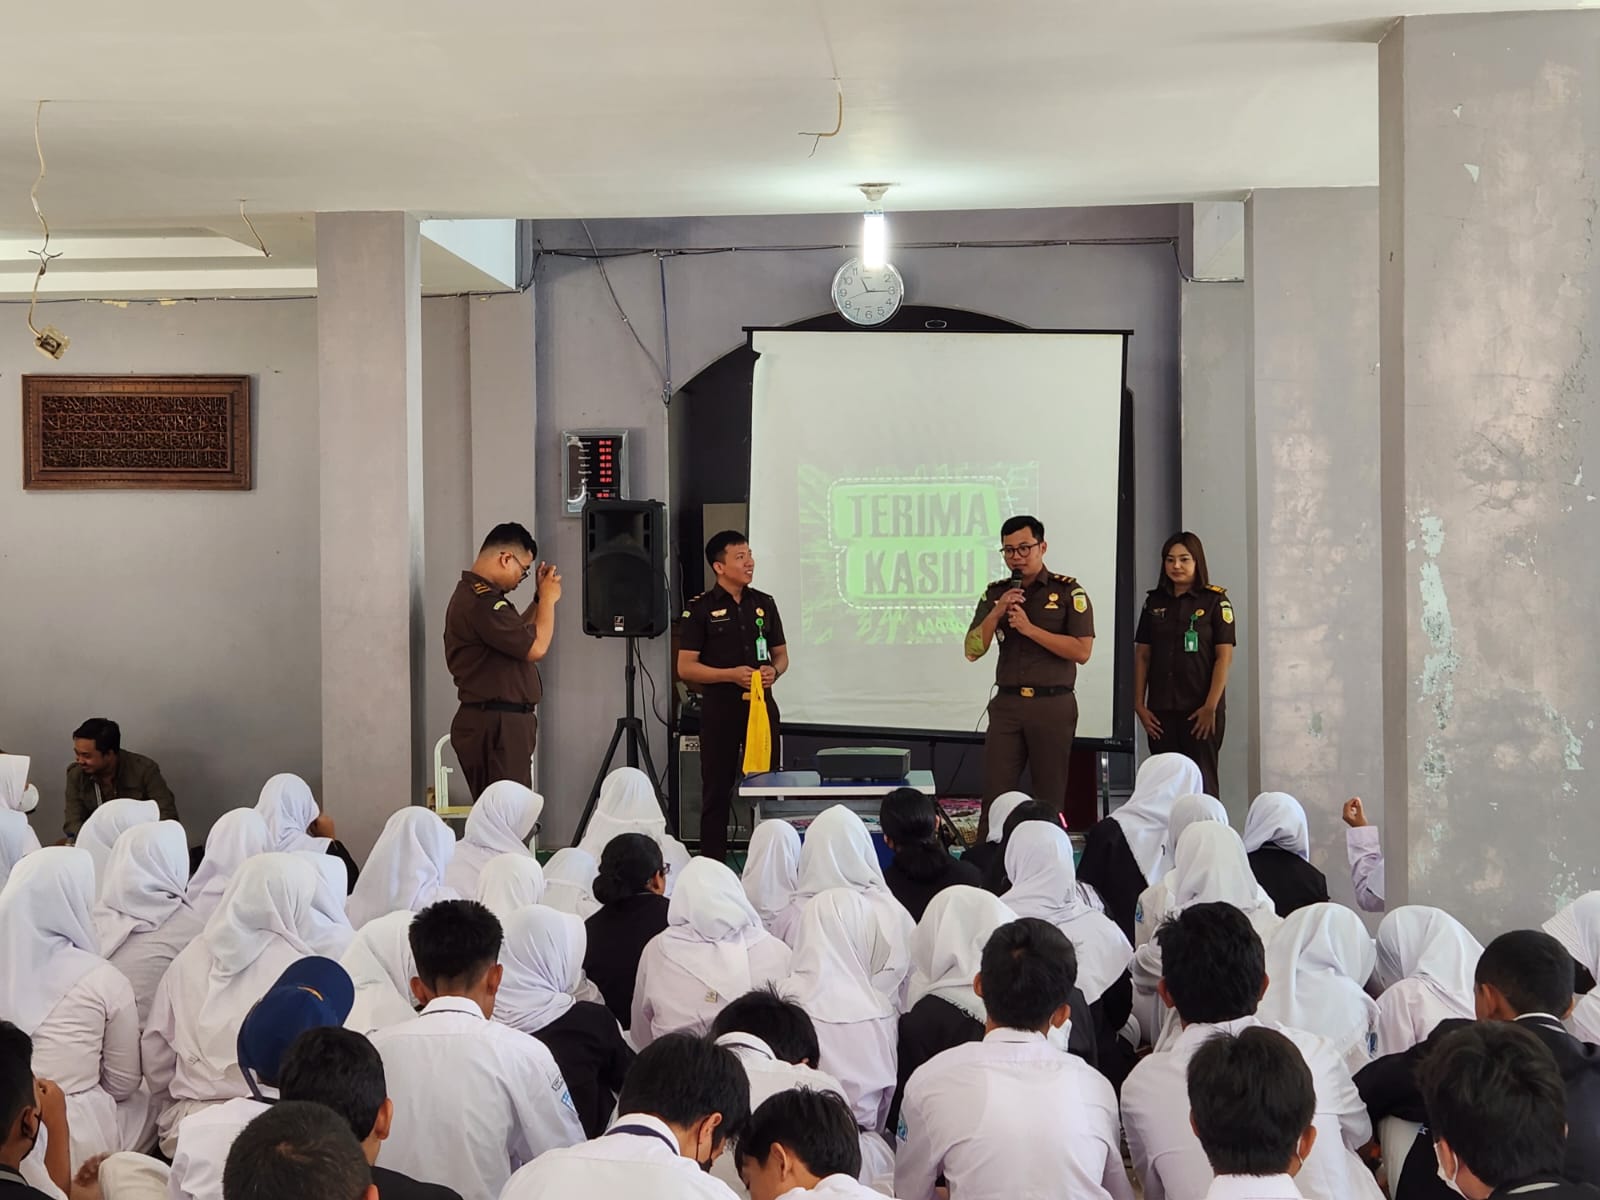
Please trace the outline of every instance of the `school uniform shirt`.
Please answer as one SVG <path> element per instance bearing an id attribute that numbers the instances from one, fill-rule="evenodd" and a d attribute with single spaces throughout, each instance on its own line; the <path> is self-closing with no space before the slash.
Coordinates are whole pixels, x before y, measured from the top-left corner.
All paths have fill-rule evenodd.
<path id="1" fill-rule="evenodd" d="M 1299 1178 L 1282 1174 L 1270 1176 L 1255 1176 L 1233 1175 L 1215 1177 L 1205 1195 L 1205 1200 L 1301 1200 L 1305 1193 L 1298 1189 Z"/>
<path id="2" fill-rule="evenodd" d="M 229 811 L 217 819 L 207 836 L 201 862 L 194 870 L 186 889 L 187 901 L 202 922 L 207 921 L 216 909 L 226 888 L 241 864 L 249 858 L 273 849 L 273 841 L 267 823 L 255 809 L 242 808 Z"/>
<path id="3" fill-rule="evenodd" d="M 586 920 L 587 947 L 583 960 L 583 972 L 599 990 L 607 1006 L 625 1031 L 632 1022 L 635 985 L 645 946 L 668 926 L 669 902 L 664 895 L 642 892 L 602 907 Z"/>
<path id="4" fill-rule="evenodd" d="M 1358 906 L 1364 911 L 1381 912 L 1385 910 L 1385 870 L 1379 832 L 1376 826 L 1368 825 L 1359 827 L 1347 827 L 1346 832 L 1347 853 L 1351 872 L 1352 884 Z"/>
<path id="5" fill-rule="evenodd" d="M 1354 1151 L 1371 1139 L 1372 1129 L 1366 1108 L 1339 1053 L 1325 1039 L 1248 1016 L 1225 1022 L 1191 1024 L 1183 1029 L 1169 1049 L 1143 1057 L 1123 1082 L 1121 1097 L 1123 1128 L 1135 1172 L 1142 1182 L 1145 1200 L 1203 1200 L 1213 1181 L 1213 1171 L 1191 1126 L 1186 1076 L 1193 1056 L 1210 1037 L 1257 1027 L 1274 1028 L 1295 1044 L 1311 1073 L 1316 1096 L 1314 1122 L 1319 1137 L 1296 1180 L 1307 1200 L 1381 1200 L 1374 1178 Z"/>
<path id="6" fill-rule="evenodd" d="M 4 885 L 14 867 L 26 855 L 42 848 L 25 814 L 0 806 L 0 886 Z"/>
<path id="7" fill-rule="evenodd" d="M 1542 1175 L 1511 1183 L 1491 1193 L 1489 1200 L 1509 1200 L 1514 1197 L 1526 1197 L 1530 1200 L 1600 1200 L 1600 1190 L 1588 1184 L 1576 1184 L 1556 1176 Z"/>
<path id="8" fill-rule="evenodd" d="M 1376 1057 L 1402 1052 L 1426 1039 L 1439 1022 L 1450 1018 L 1475 1020 L 1474 993 L 1475 969 L 1483 948 L 1457 920 L 1441 909 L 1409 904 L 1387 914 L 1378 927 L 1373 981 L 1384 990 L 1377 1000 Z"/>
<path id="9" fill-rule="evenodd" d="M 1360 917 L 1348 907 L 1327 903 L 1301 909 L 1287 918 L 1266 944 L 1265 962 L 1269 983 L 1258 1010 L 1263 1019 L 1322 1036 L 1335 1044 L 1353 1073 L 1372 1060 L 1375 1048 L 1378 1007 L 1364 989 L 1375 968 L 1376 949 Z"/>
<path id="10" fill-rule="evenodd" d="M 621 767 L 612 771 L 603 782 L 594 812 L 577 847 L 598 862 L 610 841 L 624 833 L 639 833 L 656 840 L 668 869 L 666 881 L 667 895 L 673 894 L 681 870 L 691 861 L 687 848 L 668 832 L 665 817 L 654 784 L 646 773 L 636 767 Z"/>
<path id="11" fill-rule="evenodd" d="M 384 1143 L 379 1163 L 417 1179 L 454 1187 L 465 1200 L 495 1200 L 514 1171 L 547 1151 L 584 1141 L 584 1132 L 564 1080 L 548 1048 L 535 1039 L 485 1017 L 476 1003 L 464 997 L 442 996 L 425 1007 L 417 1020 L 376 1032 L 371 1039 L 383 1059 L 390 1098 L 395 1102 L 395 1128 L 403 1134 Z"/>
<path id="12" fill-rule="evenodd" d="M 462 897 L 477 896 L 480 873 L 497 857 L 507 854 L 534 860 L 534 853 L 526 844 L 541 816 L 545 802 L 542 796 L 521 783 L 511 780 L 491 782 L 478 797 L 467 818 L 463 834 L 445 871 L 444 882 Z"/>
<path id="13" fill-rule="evenodd" d="M 1202 793 L 1204 780 L 1198 766 L 1183 754 L 1167 753 L 1150 756 L 1139 768 L 1130 800 L 1090 829 L 1078 869 L 1078 877 L 1096 890 L 1105 902 L 1105 911 L 1132 941 L 1135 909 L 1140 893 L 1161 877 L 1161 866 L 1171 812 L 1179 796 Z"/>
<path id="14" fill-rule="evenodd" d="M 685 867 L 668 907 L 668 927 L 644 946 L 634 989 L 630 1034 L 633 1045 L 641 1051 L 659 1036 L 679 1031 L 703 1034 L 726 1004 L 752 990 L 779 983 L 789 976 L 792 955 L 788 946 L 765 930 L 738 877 L 720 861 L 698 857 Z"/>
<path id="15" fill-rule="evenodd" d="M 188 902 L 189 856 L 185 832 L 179 823 L 166 821 L 138 826 L 126 832 L 114 846 L 93 915 L 101 953 L 129 982 L 134 992 L 140 1028 L 145 1024 L 157 987 L 179 951 L 203 932 L 204 921 Z"/>
<path id="16" fill-rule="evenodd" d="M 798 883 L 799 862 L 802 846 L 799 834 L 789 822 L 778 819 L 764 819 L 752 832 L 741 880 L 746 894 L 768 932 L 776 932 L 775 925 L 791 902 Z"/>
<path id="17" fill-rule="evenodd" d="M 125 1151 L 114 1154 L 101 1161 L 98 1170 L 99 1189 L 103 1200 L 168 1200 L 169 1170 L 168 1164 L 145 1154 Z"/>
<path id="18" fill-rule="evenodd" d="M 589 1142 L 548 1152 L 516 1172 L 500 1195 L 500 1200 L 554 1200 L 563 1196 L 597 1200 L 735 1200 L 735 1194 L 722 1181 L 679 1153 L 677 1140 L 665 1122 L 648 1114 L 632 1113 L 618 1117 L 606 1134 Z"/>
<path id="19" fill-rule="evenodd" d="M 367 923 L 355 936 L 339 961 L 351 978 L 354 986 L 354 1002 L 345 1024 L 346 1028 L 365 1034 L 417 1018 L 411 982 L 417 971 L 409 940 L 409 930 L 415 915 L 408 910 L 401 910 Z"/>
<path id="20" fill-rule="evenodd" d="M 778 1200 L 883 1200 L 884 1193 L 867 1186 L 857 1179 L 843 1174 L 832 1174 L 821 1179 L 811 1188 L 795 1188 L 779 1196 Z"/>
<path id="21" fill-rule="evenodd" d="M 895 1195 L 905 1200 L 933 1200 L 938 1178 L 944 1176 L 951 1196 L 966 1200 L 1008 1200 L 1020 1196 L 1069 1196 L 1077 1200 L 1131 1200 L 1134 1192 L 1122 1165 L 1116 1095 L 1110 1083 L 1086 1063 L 1051 1046 L 1041 1033 L 999 1028 L 978 1042 L 948 1050 L 919 1069 L 908 1082 L 901 1116 L 895 1173 Z"/>
<path id="22" fill-rule="evenodd" d="M 250 1122 L 270 1109 L 270 1104 L 251 1097 L 238 1097 L 190 1114 L 178 1126 L 175 1152 L 172 1159 L 168 1190 L 169 1200 L 222 1200 L 224 1170 L 228 1153 L 237 1137 Z"/>

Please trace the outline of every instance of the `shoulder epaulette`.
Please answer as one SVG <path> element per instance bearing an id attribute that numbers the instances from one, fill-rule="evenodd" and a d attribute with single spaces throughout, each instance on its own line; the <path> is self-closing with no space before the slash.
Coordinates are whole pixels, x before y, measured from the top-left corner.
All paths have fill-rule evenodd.
<path id="1" fill-rule="evenodd" d="M 1052 573 L 1050 577 L 1053 581 L 1068 585 L 1075 585 L 1077 581 L 1072 577 L 1056 573 Z"/>
<path id="2" fill-rule="evenodd" d="M 481 582 L 475 582 L 471 585 L 474 593 L 480 595 L 484 595 L 489 593 L 493 590 L 488 584 Z"/>
<path id="3" fill-rule="evenodd" d="M 986 590 L 992 588 L 1005 586 L 1009 586 L 1012 582 L 1009 576 L 993 581 L 987 585 Z"/>
<path id="4" fill-rule="evenodd" d="M 1226 594 L 1226 589 L 1220 585 L 1211 584 L 1206 586 L 1208 591 L 1219 594 Z"/>

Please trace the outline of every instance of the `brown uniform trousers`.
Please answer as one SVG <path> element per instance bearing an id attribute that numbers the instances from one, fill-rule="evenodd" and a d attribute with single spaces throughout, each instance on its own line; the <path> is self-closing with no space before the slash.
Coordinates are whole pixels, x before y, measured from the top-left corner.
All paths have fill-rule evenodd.
<path id="1" fill-rule="evenodd" d="M 458 710 L 450 729 L 451 743 L 472 796 L 476 799 L 489 784 L 504 779 L 532 786 L 531 760 L 536 744 L 538 723 L 536 714 L 486 711 L 463 706 Z"/>
<path id="2" fill-rule="evenodd" d="M 1017 790 L 1025 764 L 1031 773 L 1030 797 L 1059 811 L 1065 808 L 1068 770 L 1079 712 L 1076 696 L 1072 693 L 1032 698 L 1003 692 L 994 696 L 988 707 L 988 728 L 984 748 L 986 802 L 1008 790 Z"/>

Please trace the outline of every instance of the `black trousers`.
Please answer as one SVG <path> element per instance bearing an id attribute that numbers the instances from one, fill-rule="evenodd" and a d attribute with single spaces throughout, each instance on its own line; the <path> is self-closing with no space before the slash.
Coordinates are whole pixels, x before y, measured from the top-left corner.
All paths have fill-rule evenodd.
<path id="1" fill-rule="evenodd" d="M 732 794 L 742 776 L 742 762 L 750 705 L 741 689 L 729 685 L 725 691 L 708 688 L 704 696 L 700 737 L 702 789 L 701 800 L 700 854 L 721 861 L 727 856 L 728 824 Z M 766 695 L 766 705 L 771 726 L 773 750 L 772 770 L 778 769 L 779 738 L 780 734 L 778 706 L 769 691 Z"/>
<path id="2" fill-rule="evenodd" d="M 1191 733 L 1193 723 L 1189 716 L 1193 709 L 1161 711 L 1152 709 L 1163 730 L 1161 739 L 1150 738 L 1150 753 L 1180 753 L 1186 755 L 1201 769 L 1205 794 L 1220 799 L 1218 756 L 1225 732 L 1225 712 L 1219 708 L 1213 735 L 1210 739 L 1198 739 Z"/>

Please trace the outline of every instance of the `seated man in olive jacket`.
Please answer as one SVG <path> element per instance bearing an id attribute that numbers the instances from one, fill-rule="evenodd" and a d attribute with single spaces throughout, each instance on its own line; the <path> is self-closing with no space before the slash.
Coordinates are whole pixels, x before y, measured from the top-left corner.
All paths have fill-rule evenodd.
<path id="1" fill-rule="evenodd" d="M 86 720 L 72 735 L 76 762 L 67 769 L 64 832 L 69 839 L 76 837 L 84 821 L 103 802 L 120 798 L 157 801 L 162 820 L 179 820 L 174 797 L 155 760 L 120 748 L 120 726 L 114 721 L 99 717 Z"/>

